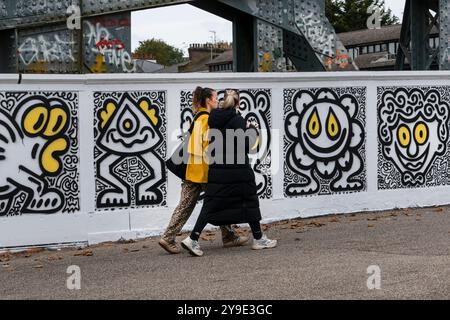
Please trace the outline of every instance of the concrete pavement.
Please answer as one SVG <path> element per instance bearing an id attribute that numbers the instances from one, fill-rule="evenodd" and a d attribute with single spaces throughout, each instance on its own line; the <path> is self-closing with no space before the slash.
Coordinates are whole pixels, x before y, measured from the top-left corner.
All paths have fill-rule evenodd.
<path id="1" fill-rule="evenodd" d="M 250 246 L 226 249 L 222 248 L 218 233 L 207 234 L 201 242 L 205 257 L 195 258 L 185 253 L 175 256 L 166 254 L 157 244 L 157 239 L 148 239 L 132 243 L 109 243 L 80 250 L 68 249 L 4 255 L 0 257 L 0 299 L 264 299 L 450 299 L 450 207 L 432 208 L 371 213 L 352 214 L 286 221 L 269 226 L 266 231 L 269 236 L 279 239 L 279 245 L 275 250 L 251 251 Z M 67 268 L 72 265 L 79 266 L 81 271 L 81 290 L 69 290 L 66 285 L 68 277 Z M 369 290 L 367 285 L 369 265 L 380 269 L 380 289 Z"/>

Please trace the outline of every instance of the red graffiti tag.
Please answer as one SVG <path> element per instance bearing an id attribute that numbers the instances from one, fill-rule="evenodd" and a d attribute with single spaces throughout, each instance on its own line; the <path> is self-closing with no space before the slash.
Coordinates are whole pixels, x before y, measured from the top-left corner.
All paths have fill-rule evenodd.
<path id="1" fill-rule="evenodd" d="M 96 45 L 96 48 L 99 49 L 112 49 L 123 50 L 125 49 L 125 45 L 123 43 L 120 39 L 108 40 L 102 38 Z"/>

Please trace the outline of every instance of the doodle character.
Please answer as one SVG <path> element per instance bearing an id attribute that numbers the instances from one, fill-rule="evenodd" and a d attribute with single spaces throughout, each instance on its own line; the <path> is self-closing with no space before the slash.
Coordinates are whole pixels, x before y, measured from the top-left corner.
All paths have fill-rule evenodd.
<path id="1" fill-rule="evenodd" d="M 43 97 L 33 97 L 21 102 L 12 116 L 0 108 L 0 215 L 11 214 L 14 197 L 20 192 L 25 199 L 21 208 L 15 208 L 16 213 L 54 213 L 60 211 L 64 205 L 63 194 L 57 189 L 50 188 L 44 177 L 56 177 L 61 171 L 63 166 L 60 157 L 66 153 L 69 148 L 69 139 L 66 134 L 70 121 L 70 111 L 64 101 L 55 98 L 47 99 Z"/>
<path id="2" fill-rule="evenodd" d="M 363 161 L 358 151 L 364 140 L 364 132 L 362 124 L 357 120 L 358 104 L 354 96 L 350 95 L 343 95 L 339 98 L 333 91 L 326 89 L 321 89 L 314 94 L 306 90 L 300 90 L 293 97 L 293 111 L 287 115 L 285 123 L 285 131 L 287 136 L 293 143 L 287 152 L 286 165 L 303 179 L 290 184 L 287 189 L 288 195 L 304 195 L 317 193 L 320 187 L 319 178 L 331 180 L 330 188 L 333 192 L 362 190 L 364 183 L 355 177 L 363 171 Z"/>
<path id="3" fill-rule="evenodd" d="M 400 173 L 403 185 L 410 186 L 424 185 L 426 174 L 437 156 L 445 154 L 448 137 L 449 115 L 449 105 L 441 99 L 439 92 L 435 90 L 430 90 L 426 93 L 416 88 L 410 90 L 399 88 L 394 91 L 388 90 L 383 94 L 378 112 L 379 122 L 379 139 L 384 157 L 392 162 Z"/>
<path id="4" fill-rule="evenodd" d="M 103 108 L 98 111 L 99 127 L 100 134 L 96 144 L 102 149 L 106 151 L 102 158 L 97 161 L 97 176 L 108 187 L 97 195 L 97 208 L 118 207 L 124 207 L 134 205 L 152 205 L 159 204 L 164 194 L 157 188 L 164 182 L 165 176 L 162 159 L 153 151 L 164 140 L 160 131 L 161 121 L 158 108 L 151 105 L 150 99 L 142 98 L 136 102 L 126 93 L 119 103 L 111 99 L 104 101 Z"/>

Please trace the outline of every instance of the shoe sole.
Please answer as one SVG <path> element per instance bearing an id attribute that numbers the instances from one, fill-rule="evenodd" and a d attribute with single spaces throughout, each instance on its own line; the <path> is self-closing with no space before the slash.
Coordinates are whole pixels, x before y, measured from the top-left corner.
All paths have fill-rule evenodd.
<path id="1" fill-rule="evenodd" d="M 159 241 L 158 243 L 160 246 L 161 247 L 167 252 L 171 254 L 179 254 L 182 252 L 180 251 L 172 251 L 167 247 L 163 244 L 162 245 Z"/>
<path id="2" fill-rule="evenodd" d="M 256 250 L 271 249 L 277 247 L 277 244 L 276 244 L 272 246 L 256 247 L 252 246 L 252 250 Z"/>
<path id="3" fill-rule="evenodd" d="M 195 257 L 201 257 L 203 254 L 202 255 L 198 255 L 195 253 L 188 247 L 182 242 L 181 241 L 181 246 L 186 250 L 187 250 L 189 254 Z"/>

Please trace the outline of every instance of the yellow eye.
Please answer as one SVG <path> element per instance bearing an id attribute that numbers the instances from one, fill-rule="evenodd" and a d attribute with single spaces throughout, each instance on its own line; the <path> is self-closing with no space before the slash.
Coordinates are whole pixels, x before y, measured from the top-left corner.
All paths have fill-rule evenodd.
<path id="1" fill-rule="evenodd" d="M 327 132 L 330 139 L 333 140 L 339 137 L 340 131 L 340 125 L 335 114 L 334 113 L 332 109 L 330 109 L 330 110 L 327 121 Z"/>
<path id="2" fill-rule="evenodd" d="M 313 138 L 315 138 L 319 136 L 321 131 L 321 126 L 317 111 L 317 109 L 315 109 L 310 117 L 308 121 L 308 129 L 309 135 Z"/>
<path id="3" fill-rule="evenodd" d="M 425 123 L 421 122 L 417 124 L 416 125 L 414 131 L 414 137 L 417 144 L 422 145 L 426 143 L 428 139 L 428 128 Z"/>
<path id="4" fill-rule="evenodd" d="M 411 139 L 411 134 L 408 127 L 405 125 L 401 125 L 398 129 L 397 133 L 398 139 L 399 142 L 402 147 L 406 147 L 409 146 Z"/>
<path id="5" fill-rule="evenodd" d="M 27 112 L 26 117 L 25 115 L 23 124 L 24 128 L 24 131 L 29 134 L 34 135 L 39 134 L 44 128 L 47 123 L 49 114 L 48 113 L 48 109 L 42 106 L 39 106 L 34 108 Z"/>

